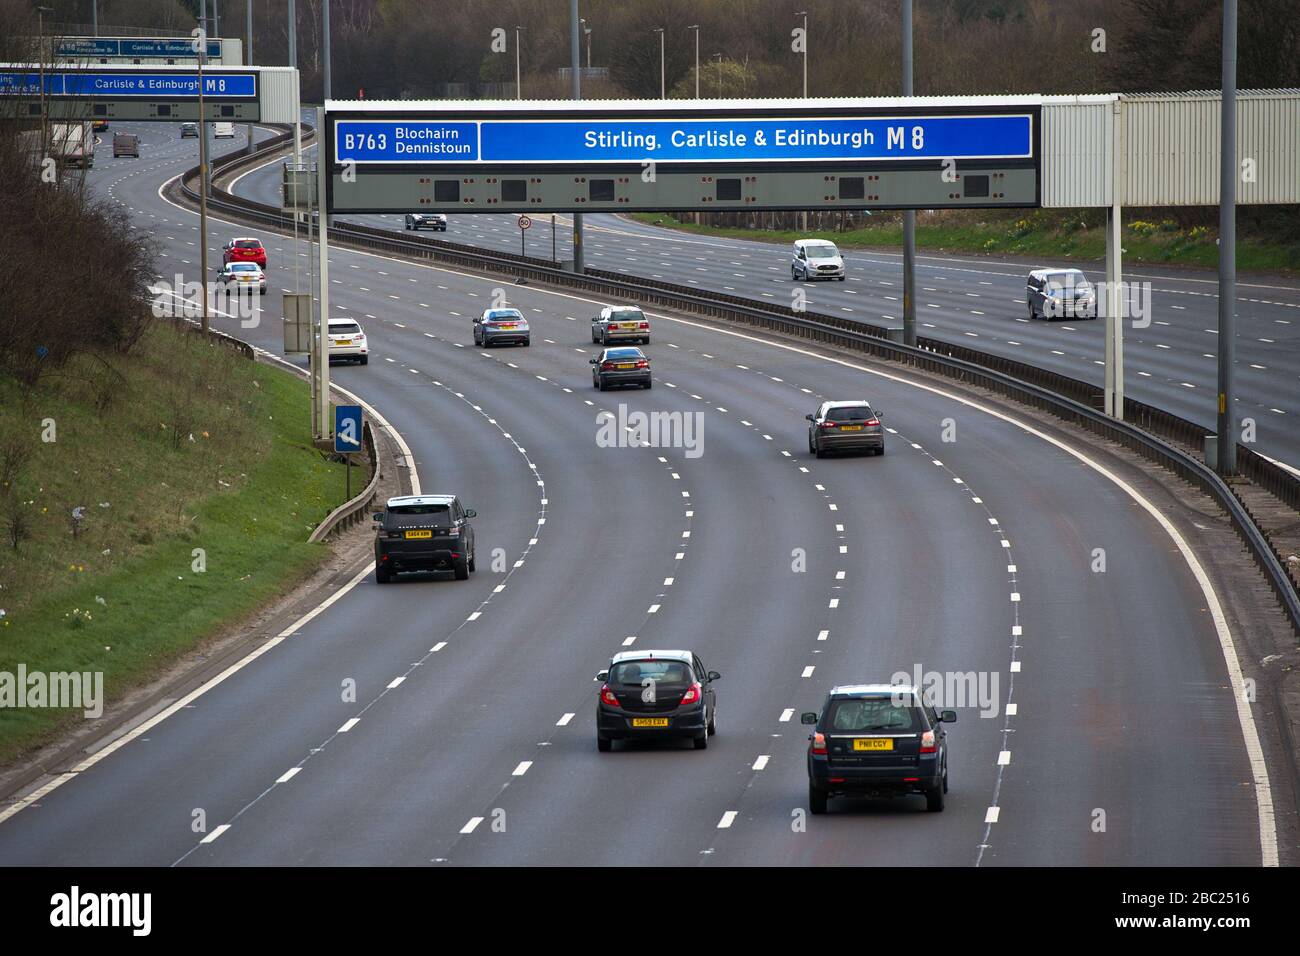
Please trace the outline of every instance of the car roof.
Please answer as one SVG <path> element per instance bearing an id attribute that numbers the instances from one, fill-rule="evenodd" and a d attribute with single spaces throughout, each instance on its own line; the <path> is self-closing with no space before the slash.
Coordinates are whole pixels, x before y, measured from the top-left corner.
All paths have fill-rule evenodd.
<path id="1" fill-rule="evenodd" d="M 346 317 L 338 317 L 329 319 L 329 325 L 344 324 L 344 323 L 360 325 L 358 321 L 354 319 Z"/>
<path id="2" fill-rule="evenodd" d="M 844 407 L 870 406 L 870 402 L 864 398 L 859 400 L 846 400 L 828 401 L 823 403 L 823 407 L 828 409 Z"/>
<path id="3" fill-rule="evenodd" d="M 896 684 L 876 683 L 872 684 L 839 685 L 832 688 L 828 694 L 832 697 L 868 697 L 877 696 L 908 695 L 919 699 L 920 695 L 916 687 L 909 684 Z"/>
<path id="4" fill-rule="evenodd" d="M 834 242 L 822 239 L 802 239 L 794 241 L 796 246 L 826 246 L 835 247 Z"/>
<path id="5" fill-rule="evenodd" d="M 694 656 L 691 651 L 678 649 L 674 650 L 651 649 L 638 651 L 625 651 L 617 653 L 611 658 L 611 665 L 627 661 L 641 661 L 659 659 L 665 659 L 684 662 L 690 664 Z"/>
<path id="6" fill-rule="evenodd" d="M 628 310 L 643 311 L 641 305 L 630 303 L 612 303 L 603 306 L 604 309 L 619 310 Z"/>
<path id="7" fill-rule="evenodd" d="M 522 315 L 521 311 L 516 307 L 508 307 L 490 307 L 484 310 L 486 314 L 517 314 Z"/>
<path id="8" fill-rule="evenodd" d="M 233 261 L 226 264 L 227 268 L 232 269 L 247 270 L 251 268 L 261 271 L 261 267 L 256 262 L 246 261 Z M 331 319 L 331 323 L 339 320 Z"/>
<path id="9" fill-rule="evenodd" d="M 386 507 L 398 507 L 410 505 L 439 504 L 449 504 L 455 501 L 456 495 L 410 495 L 389 498 L 386 502 Z"/>
<path id="10" fill-rule="evenodd" d="M 1071 273 L 1082 275 L 1082 270 L 1072 267 L 1057 267 L 1053 268 L 1045 267 L 1032 270 L 1030 275 L 1040 277 L 1050 274 Z"/>
<path id="11" fill-rule="evenodd" d="M 257 242 L 260 244 L 261 240 L 255 237 L 242 236 L 238 236 L 231 239 L 234 242 Z"/>

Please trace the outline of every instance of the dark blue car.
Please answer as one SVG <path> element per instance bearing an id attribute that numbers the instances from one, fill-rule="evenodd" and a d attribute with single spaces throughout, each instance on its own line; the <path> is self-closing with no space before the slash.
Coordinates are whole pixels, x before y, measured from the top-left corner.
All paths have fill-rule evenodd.
<path id="1" fill-rule="evenodd" d="M 802 713 L 801 722 L 814 727 L 808 748 L 809 808 L 813 814 L 825 813 L 831 796 L 883 797 L 923 794 L 930 812 L 942 811 L 948 786 L 946 736 L 943 725 L 957 720 L 955 710 L 938 711 L 925 703 L 915 687 L 906 685 L 872 684 L 833 687 L 821 713 Z"/>

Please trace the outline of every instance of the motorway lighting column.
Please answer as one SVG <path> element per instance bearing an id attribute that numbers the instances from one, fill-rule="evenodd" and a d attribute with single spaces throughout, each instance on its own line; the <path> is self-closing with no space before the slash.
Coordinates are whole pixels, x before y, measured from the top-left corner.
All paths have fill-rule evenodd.
<path id="1" fill-rule="evenodd" d="M 1236 141 L 1237 0 L 1224 0 L 1222 28 L 1222 93 L 1221 116 L 1219 278 L 1218 392 L 1217 427 L 1217 471 L 1224 476 L 1237 474 L 1236 431 L 1234 408 L 1236 264 L 1235 259 L 1235 218 L 1237 166 Z"/>
<path id="2" fill-rule="evenodd" d="M 915 230 L 916 214 L 914 209 L 906 209 L 903 214 L 903 332 L 905 344 L 913 346 L 917 345 L 915 290 Z M 902 96 L 909 97 L 913 95 L 912 0 L 902 0 L 901 18 L 902 22 Z"/>
<path id="3" fill-rule="evenodd" d="M 570 0 L 571 28 L 571 70 L 572 80 L 571 85 L 572 99 L 581 100 L 580 18 L 578 0 Z M 573 261 L 575 273 L 582 273 L 584 269 L 584 254 L 582 240 L 583 215 L 579 212 L 573 212 Z"/>

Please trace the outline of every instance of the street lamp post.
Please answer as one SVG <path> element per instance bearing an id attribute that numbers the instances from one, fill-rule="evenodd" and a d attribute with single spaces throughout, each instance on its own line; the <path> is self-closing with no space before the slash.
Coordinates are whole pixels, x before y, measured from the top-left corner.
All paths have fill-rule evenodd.
<path id="1" fill-rule="evenodd" d="M 718 98 L 722 99 L 722 67 L 723 53 L 716 53 L 711 56 L 717 59 L 718 71 Z"/>
<path id="2" fill-rule="evenodd" d="M 208 239 L 207 216 L 208 171 L 207 126 L 204 107 L 204 85 L 203 68 L 207 53 L 207 41 L 206 22 L 198 33 L 199 48 L 197 58 L 198 94 L 198 105 L 200 129 L 199 144 L 200 160 L 200 280 L 202 304 L 201 323 L 202 333 L 207 336 L 210 326 L 208 296 Z"/>
<path id="3" fill-rule="evenodd" d="M 521 75 L 520 35 L 524 28 L 517 25 L 515 28 L 516 50 L 516 83 L 517 99 L 522 99 Z"/>
<path id="4" fill-rule="evenodd" d="M 659 34 L 661 51 L 661 99 L 666 99 L 665 41 L 665 34 L 666 32 L 664 28 L 656 28 L 653 32 Z"/>
<path id="5" fill-rule="evenodd" d="M 795 15 L 803 18 L 803 97 L 808 98 L 808 33 L 807 29 L 808 23 L 808 15 L 806 11 L 801 11 Z M 801 216 L 801 227 L 803 232 L 807 234 L 808 226 L 808 212 L 804 210 Z"/>
<path id="6" fill-rule="evenodd" d="M 246 40 L 245 61 L 250 67 L 253 63 L 253 5 L 252 0 L 247 0 L 246 7 Z M 253 124 L 246 124 L 246 152 L 251 153 L 254 149 L 254 139 Z"/>
<path id="7" fill-rule="evenodd" d="M 585 18 L 580 18 L 580 23 L 586 38 L 587 60 L 587 69 L 590 71 L 592 65 L 591 54 L 591 42 L 592 28 L 588 26 Z"/>
<path id="8" fill-rule="evenodd" d="M 690 25 L 686 29 L 693 31 L 695 35 L 695 98 L 700 99 L 700 76 L 699 53 L 699 25 Z"/>
<path id="9" fill-rule="evenodd" d="M 52 7 L 45 6 L 38 6 L 38 44 L 37 53 L 40 69 L 39 81 L 40 85 L 41 147 L 43 156 L 48 155 L 49 147 L 48 127 L 46 106 L 45 55 L 43 24 L 43 16 L 45 12 L 54 12 Z"/>
<path id="10" fill-rule="evenodd" d="M 802 11 L 794 15 L 803 18 L 803 97 L 807 99 L 808 93 L 808 15 L 806 11 Z"/>

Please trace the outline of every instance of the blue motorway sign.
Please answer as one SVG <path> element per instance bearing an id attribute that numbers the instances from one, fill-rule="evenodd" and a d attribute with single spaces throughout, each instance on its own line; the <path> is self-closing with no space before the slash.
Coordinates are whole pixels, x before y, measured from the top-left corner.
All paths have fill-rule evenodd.
<path id="1" fill-rule="evenodd" d="M 422 119 L 374 119 L 340 120 L 335 125 L 335 161 L 376 164 L 568 164 L 665 162 L 669 163 L 782 162 L 869 162 L 905 159 L 1011 160 L 1033 158 L 1033 115 L 1026 113 L 980 115 L 818 116 L 637 119 L 492 119 L 477 121 Z"/>
<path id="2" fill-rule="evenodd" d="M 188 73 L 141 73 L 81 71 L 77 72 L 51 72 L 45 74 L 45 92 L 47 96 L 170 98 L 196 98 L 198 94 L 198 76 Z M 257 74 L 211 73 L 204 76 L 203 96 L 218 99 L 224 98 L 253 99 L 257 97 Z M 40 95 L 40 74 L 25 72 L 0 72 L 0 95 Z"/>
<path id="3" fill-rule="evenodd" d="M 105 57 L 157 58 L 193 58 L 197 56 L 190 38 L 147 39 L 129 38 L 118 39 L 85 37 L 81 38 L 65 38 L 58 41 L 55 55 L 60 58 Z M 221 56 L 221 44 L 219 40 L 208 40 L 208 58 L 217 58 Z"/>
<path id="4" fill-rule="evenodd" d="M 354 453 L 362 450 L 362 407 L 358 405 L 340 405 L 335 407 L 334 450 L 340 453 Z"/>

